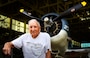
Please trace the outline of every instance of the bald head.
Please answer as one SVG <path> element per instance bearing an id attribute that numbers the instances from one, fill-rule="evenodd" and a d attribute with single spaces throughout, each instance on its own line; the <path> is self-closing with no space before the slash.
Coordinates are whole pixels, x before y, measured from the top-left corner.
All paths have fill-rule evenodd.
<path id="1" fill-rule="evenodd" d="M 28 23 L 29 27 L 31 22 L 32 24 L 32 22 L 35 23 L 40 27 L 40 24 L 36 19 L 32 19 L 28 21 Z"/>
<path id="2" fill-rule="evenodd" d="M 36 19 L 31 19 L 33 20 L 29 20 L 28 22 L 30 34 L 31 34 L 33 38 L 36 38 L 39 34 L 41 29 L 40 24 Z"/>

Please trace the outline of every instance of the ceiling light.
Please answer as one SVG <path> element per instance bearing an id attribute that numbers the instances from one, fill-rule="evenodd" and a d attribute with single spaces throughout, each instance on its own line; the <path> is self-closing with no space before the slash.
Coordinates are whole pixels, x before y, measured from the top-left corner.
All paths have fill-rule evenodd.
<path id="1" fill-rule="evenodd" d="M 18 10 L 22 13 L 23 11 L 24 13 L 24 9 L 23 9 Z"/>
<path id="2" fill-rule="evenodd" d="M 86 6 L 87 3 L 84 1 L 80 3 L 84 6 Z"/>

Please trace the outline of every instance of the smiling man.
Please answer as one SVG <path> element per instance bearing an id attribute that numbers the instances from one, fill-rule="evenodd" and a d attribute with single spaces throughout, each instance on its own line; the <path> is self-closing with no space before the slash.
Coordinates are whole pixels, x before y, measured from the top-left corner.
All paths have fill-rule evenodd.
<path id="1" fill-rule="evenodd" d="M 9 54 L 10 56 L 11 48 L 14 48 L 15 47 L 19 49 L 20 48 L 22 48 L 23 53 L 24 57 L 25 58 L 51 58 L 51 46 L 50 35 L 49 34 L 45 32 L 41 32 L 41 28 L 40 23 L 35 19 L 31 19 L 33 20 L 28 21 L 29 27 L 29 33 L 26 33 L 22 35 L 16 39 L 10 42 L 6 42 L 3 48 L 3 51 L 5 55 Z"/>

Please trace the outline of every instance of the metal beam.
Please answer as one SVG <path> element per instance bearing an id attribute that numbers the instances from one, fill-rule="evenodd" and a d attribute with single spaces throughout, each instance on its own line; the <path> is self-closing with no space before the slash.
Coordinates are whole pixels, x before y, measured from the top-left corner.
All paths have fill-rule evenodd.
<path id="1" fill-rule="evenodd" d="M 8 5 L 9 4 L 16 2 L 18 0 L 8 0 L 8 2 L 6 3 L 0 3 L 0 7 L 3 7 Z"/>
<path id="2" fill-rule="evenodd" d="M 45 14 L 44 13 L 42 10 L 38 9 L 33 5 L 31 6 L 29 2 L 27 2 L 24 0 L 19 0 L 20 2 L 30 8 L 32 8 L 29 10 L 34 11 L 35 11 L 41 14 Z"/>

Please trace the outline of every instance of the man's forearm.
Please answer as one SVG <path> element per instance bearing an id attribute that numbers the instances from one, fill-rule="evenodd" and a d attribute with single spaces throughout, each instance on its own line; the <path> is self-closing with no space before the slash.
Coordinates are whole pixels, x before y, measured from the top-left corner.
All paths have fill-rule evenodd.
<path id="1" fill-rule="evenodd" d="M 46 54 L 46 58 L 51 58 L 51 51 L 48 51 Z"/>

